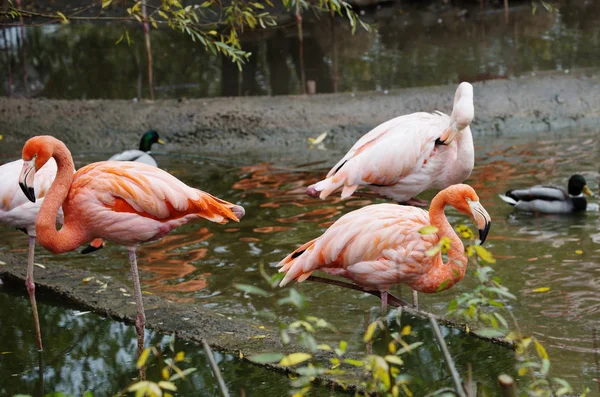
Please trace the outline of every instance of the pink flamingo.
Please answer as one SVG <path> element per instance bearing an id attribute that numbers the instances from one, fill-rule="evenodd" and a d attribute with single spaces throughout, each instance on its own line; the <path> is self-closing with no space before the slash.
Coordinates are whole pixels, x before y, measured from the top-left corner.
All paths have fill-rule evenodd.
<path id="1" fill-rule="evenodd" d="M 44 200 L 44 196 L 49 189 L 55 177 L 57 170 L 56 162 L 52 159 L 39 169 L 35 182 L 35 202 L 31 202 L 18 187 L 18 173 L 23 168 L 24 160 L 17 160 L 0 166 L 0 222 L 24 231 L 29 237 L 28 259 L 26 285 L 32 306 L 33 317 L 36 329 L 38 349 L 42 351 L 42 344 L 35 298 L 35 286 L 33 280 L 34 255 L 36 236 L 35 224 L 37 215 Z M 63 221 L 63 213 L 60 209 L 55 219 L 60 225 Z"/>
<path id="2" fill-rule="evenodd" d="M 472 136 L 469 126 L 474 116 L 473 95 L 473 86 L 463 81 L 456 90 L 452 112 L 450 116 L 440 112 L 431 113 L 419 112 L 398 117 L 381 124 L 359 139 L 343 158 L 330 170 L 325 179 L 307 188 L 307 195 L 324 199 L 339 187 L 343 187 L 341 197 L 346 198 L 350 196 L 361 186 L 367 186 L 378 195 L 406 204 L 424 206 L 427 202 L 414 197 L 429 188 L 443 189 L 453 184 L 461 183 L 469 177 L 474 165 L 474 150 Z"/>
<path id="3" fill-rule="evenodd" d="M 74 250 L 81 245 L 97 238 L 126 246 L 128 250 L 138 313 L 135 322 L 138 335 L 138 355 L 143 350 L 145 317 L 136 259 L 136 248 L 141 243 L 159 239 L 177 227 L 194 220 L 203 219 L 223 224 L 231 220 L 238 221 L 245 213 L 243 208 L 186 185 L 168 173 L 153 166 L 134 162 L 107 161 L 94 163 L 81 168 L 74 175 L 74 165 L 70 152 L 62 142 L 52 136 L 38 136 L 28 140 L 23 147 L 22 156 L 24 163 L 19 179 L 21 188 L 29 200 L 35 203 L 34 176 L 53 157 L 58 167 L 57 175 L 42 204 L 36 222 L 37 237 L 40 244 L 53 253 L 62 253 Z M 64 224 L 60 230 L 56 230 L 56 220 L 61 204 L 64 212 Z"/>
<path id="4" fill-rule="evenodd" d="M 437 194 L 431 202 L 429 213 L 419 208 L 389 204 L 370 205 L 344 215 L 319 237 L 303 245 L 279 262 L 280 272 L 287 272 L 279 286 L 287 285 L 291 280 L 304 281 L 317 269 L 352 280 L 366 291 L 373 290 L 380 291 L 383 311 L 387 305 L 387 291 L 394 284 L 406 284 L 416 291 L 431 293 L 449 288 L 464 277 L 467 262 L 463 244 L 450 225 L 444 213 L 445 205 L 450 205 L 471 217 L 478 228 L 481 242 L 485 241 L 491 222 L 489 215 L 480 203 L 476 192 L 469 185 L 459 184 L 448 187 Z M 443 236 L 449 237 L 451 242 L 447 262 L 443 263 L 441 252 L 429 257 L 426 252 L 437 244 Z M 422 234 L 418 231 L 430 224 L 438 228 L 434 234 Z"/>

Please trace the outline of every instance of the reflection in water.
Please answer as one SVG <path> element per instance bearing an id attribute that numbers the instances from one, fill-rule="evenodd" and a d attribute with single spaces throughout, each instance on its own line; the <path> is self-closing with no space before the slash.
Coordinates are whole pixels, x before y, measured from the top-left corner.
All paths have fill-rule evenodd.
<path id="1" fill-rule="evenodd" d="M 564 186 L 572 173 L 582 173 L 592 189 L 596 189 L 599 174 L 594 156 L 583 156 L 576 148 L 583 144 L 593 150 L 595 133 L 579 133 L 556 135 L 546 133 L 539 137 L 476 138 L 476 167 L 468 183 L 473 185 L 493 220 L 488 248 L 497 256 L 496 273 L 518 298 L 514 310 L 525 332 L 534 334 L 548 346 L 555 374 L 560 374 L 577 387 L 593 386 L 594 364 L 592 331 L 600 321 L 600 246 L 598 212 L 586 213 L 577 216 L 538 216 L 514 212 L 496 196 L 509 189 L 543 183 Z M 272 289 L 273 297 L 250 297 L 232 287 L 233 282 L 267 287 L 260 273 L 261 262 L 268 273 L 273 274 L 277 270 L 272 266 L 301 244 L 321 234 L 329 224 L 344 214 L 372 202 L 361 199 L 340 200 L 338 195 L 323 201 L 306 196 L 305 187 L 319 180 L 332 164 L 318 164 L 319 169 L 286 168 L 273 164 L 260 164 L 239 168 L 235 173 L 228 167 L 199 159 L 192 160 L 199 167 L 189 168 L 190 159 L 165 156 L 161 163 L 188 184 L 199 187 L 245 207 L 247 212 L 243 222 L 227 227 L 202 222 L 185 226 L 160 241 L 144 245 L 140 252 L 139 263 L 143 290 L 179 301 L 188 301 L 226 315 L 253 319 L 268 327 L 279 325 L 265 311 L 274 312 L 279 321 L 287 321 L 296 315 L 292 308 L 276 306 L 277 299 L 288 295 L 288 289 Z M 321 284 L 305 282 L 295 285 L 310 301 L 310 313 L 328 319 L 339 330 L 338 334 L 325 337 L 324 342 L 331 343 L 344 339 L 356 348 L 362 339 L 364 314 L 380 304 L 372 296 Z M 92 255 L 84 256 L 75 253 L 52 256 L 40 248 L 37 260 L 50 266 L 54 263 L 93 270 L 127 283 L 128 267 L 122 249 L 109 245 Z M 426 309 L 443 315 L 450 299 L 476 285 L 472 270 L 468 269 L 464 280 L 448 291 L 420 297 Z M 26 245 L 20 233 L 3 227 L 1 251 L 13 251 L 25 257 Z M 489 380 L 505 368 L 492 362 L 481 366 Z M 452 209 L 446 209 L 451 224 L 470 223 L 465 216 Z M 0 340 L 19 341 L 22 335 L 12 334 Z M 533 289 L 549 286 L 549 293 L 534 293 Z M 408 289 L 389 291 L 396 295 L 409 294 Z M 469 351 L 459 351 L 461 342 L 457 345 L 455 354 L 459 357 Z M 435 192 L 422 194 L 423 199 L 430 199 Z M 478 361 L 488 355 L 475 353 Z M 440 383 L 451 384 L 443 375 Z M 95 154 L 86 156 L 87 161 L 93 161 Z M 427 368 L 418 367 L 413 370 L 427 372 Z M 0 319 L 5 309 L 0 305 Z M 46 365 L 57 369 L 46 359 Z"/>
<path id="2" fill-rule="evenodd" d="M 557 13 L 538 11 L 534 15 L 529 4 L 513 8 L 509 24 L 505 25 L 502 13 L 493 8 L 480 10 L 476 2 L 464 2 L 459 6 L 437 4 L 438 10 L 420 6 L 415 2 L 398 2 L 364 10 L 363 19 L 375 27 L 376 33 L 368 33 L 360 29 L 353 35 L 346 19 L 337 18 L 334 36 L 327 18 L 316 20 L 307 15 L 304 19 L 304 51 L 306 80 L 315 81 L 318 93 L 332 92 L 335 86 L 342 92 L 373 90 L 384 91 L 395 88 L 456 83 L 461 80 L 474 81 L 509 77 L 546 70 L 569 72 L 573 68 L 597 67 L 597 55 L 600 50 L 600 3 L 591 1 L 564 1 L 557 1 Z M 70 24 L 38 26 L 26 29 L 27 70 L 31 95 L 52 98 L 91 98 L 128 99 L 148 95 L 145 81 L 144 44 L 141 29 L 129 29 L 133 45 L 114 45 L 123 32 L 112 25 Z M 253 55 L 241 73 L 229 60 L 207 54 L 201 45 L 170 29 L 152 30 L 155 92 L 158 98 L 254 95 L 300 94 L 297 28 L 293 24 L 277 29 L 247 33 L 241 38 L 243 47 Z M 0 90 L 3 94 L 24 95 L 22 41 L 17 27 L 9 27 L 0 36 L 0 48 L 6 49 L 0 57 Z M 104 84 L 109 77 L 111 84 Z"/>

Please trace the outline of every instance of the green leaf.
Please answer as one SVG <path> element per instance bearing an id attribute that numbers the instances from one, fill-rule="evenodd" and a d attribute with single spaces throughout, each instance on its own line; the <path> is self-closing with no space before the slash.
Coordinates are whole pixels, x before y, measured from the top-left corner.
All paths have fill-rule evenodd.
<path id="1" fill-rule="evenodd" d="M 420 346 L 423 345 L 423 342 L 419 341 L 420 342 L 415 342 L 400 349 L 396 352 L 396 355 L 400 355 L 408 352 L 409 353 L 410 353 L 415 349 Z"/>
<path id="2" fill-rule="evenodd" d="M 293 288 L 289 289 L 289 296 L 285 298 L 279 299 L 278 302 L 279 305 L 284 305 L 289 304 L 294 306 L 299 309 L 301 309 L 305 306 L 306 302 L 305 298 Z"/>
<path id="3" fill-rule="evenodd" d="M 347 341 L 343 340 L 341 340 L 339 344 L 339 348 L 336 348 L 335 351 L 338 356 L 343 356 L 341 355 L 345 354 L 347 346 Z"/>
<path id="4" fill-rule="evenodd" d="M 516 300 L 516 296 L 504 289 L 495 287 L 489 287 L 486 289 L 488 292 L 492 292 L 510 299 L 515 300 Z"/>
<path id="5" fill-rule="evenodd" d="M 279 363 L 279 365 L 284 366 L 293 366 L 303 362 L 312 358 L 312 355 L 305 353 L 292 353 L 292 354 L 285 356 Z"/>
<path id="6" fill-rule="evenodd" d="M 449 280 L 446 280 L 442 282 L 437 289 L 436 292 L 444 291 L 447 287 L 449 283 Z"/>
<path id="7" fill-rule="evenodd" d="M 169 381 L 173 381 L 177 380 L 181 378 L 186 378 L 184 377 L 196 371 L 197 369 L 193 367 L 191 368 L 189 368 L 177 373 L 173 374 L 169 379 Z"/>
<path id="8" fill-rule="evenodd" d="M 421 228 L 418 232 L 421 234 L 426 235 L 433 234 L 438 232 L 438 228 L 436 226 L 432 225 L 428 225 Z"/>
<path id="9" fill-rule="evenodd" d="M 272 295 L 272 294 L 260 288 L 252 285 L 235 283 L 232 285 L 237 289 L 246 293 L 251 294 L 259 295 L 264 297 L 268 297 Z"/>
<path id="10" fill-rule="evenodd" d="M 61 12 L 59 11 L 57 11 L 57 15 L 61 18 L 61 23 L 64 24 L 68 24 L 70 23 L 66 16 Z"/>
<path id="11" fill-rule="evenodd" d="M 485 338 L 501 338 L 505 336 L 505 333 L 500 331 L 500 330 L 492 328 L 484 328 L 480 329 L 477 329 L 472 332 L 479 336 Z"/>
<path id="12" fill-rule="evenodd" d="M 264 9 L 265 7 L 261 4 L 257 2 L 253 2 L 249 4 L 253 5 L 255 8 L 260 9 Z"/>
<path id="13" fill-rule="evenodd" d="M 102 8 L 107 8 L 112 2 L 112 0 L 102 0 Z"/>
<path id="14" fill-rule="evenodd" d="M 365 365 L 366 364 L 362 361 L 353 359 L 344 359 L 343 362 L 357 367 L 361 367 Z"/>
<path id="15" fill-rule="evenodd" d="M 260 364 L 264 364 L 273 363 L 281 361 L 284 357 L 285 356 L 281 353 L 265 353 L 261 354 L 255 355 L 249 357 L 248 359 L 253 362 Z"/>

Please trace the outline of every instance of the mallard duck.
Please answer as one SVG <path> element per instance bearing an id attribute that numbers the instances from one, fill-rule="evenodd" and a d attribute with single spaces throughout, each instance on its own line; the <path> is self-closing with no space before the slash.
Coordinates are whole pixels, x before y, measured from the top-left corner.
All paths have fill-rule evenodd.
<path id="1" fill-rule="evenodd" d="M 568 191 L 556 186 L 546 186 L 538 185 L 528 188 L 508 190 L 505 195 L 498 195 L 502 200 L 519 210 L 532 212 L 547 213 L 569 213 L 586 211 L 587 206 L 587 202 L 583 194 L 594 196 L 587 186 L 585 178 L 582 175 L 576 174 L 570 177 L 568 183 Z"/>
<path id="2" fill-rule="evenodd" d="M 133 161 L 143 163 L 157 167 L 158 165 L 150 153 L 151 148 L 154 143 L 163 144 L 165 142 L 161 140 L 156 130 L 149 130 L 142 136 L 139 147 L 139 150 L 129 150 L 116 154 L 109 158 L 109 160 L 126 161 Z"/>

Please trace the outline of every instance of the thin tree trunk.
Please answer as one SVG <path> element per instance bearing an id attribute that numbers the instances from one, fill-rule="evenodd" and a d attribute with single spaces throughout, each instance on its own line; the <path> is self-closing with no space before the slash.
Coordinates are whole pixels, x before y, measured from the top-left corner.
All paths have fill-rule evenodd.
<path id="1" fill-rule="evenodd" d="M 143 28 L 145 39 L 147 54 L 148 80 L 150 92 L 151 99 L 154 100 L 153 75 L 153 69 L 152 56 L 150 36 L 150 25 L 148 21 L 147 11 L 146 0 L 142 0 L 141 7 L 142 14 L 143 18 Z"/>
<path id="2" fill-rule="evenodd" d="M 330 14 L 331 34 L 330 34 L 332 42 L 333 62 L 332 61 L 333 75 L 333 91 L 335 94 L 338 90 L 338 82 L 339 78 L 338 67 L 338 58 L 337 49 L 335 21 L 335 13 L 333 9 L 330 9 Z"/>
<path id="3" fill-rule="evenodd" d="M 301 76 L 301 93 L 306 95 L 306 86 L 304 65 L 303 48 L 303 31 L 302 18 L 300 10 L 300 4 L 299 0 L 296 0 L 296 18 L 298 30 L 299 52 L 300 78 Z"/>
<path id="4" fill-rule="evenodd" d="M 504 0 L 504 10 L 505 24 L 508 24 L 509 22 L 509 0 Z"/>
<path id="5" fill-rule="evenodd" d="M 23 64 L 23 78 L 25 93 L 26 96 L 29 96 L 28 76 L 27 67 L 27 60 L 26 41 L 23 19 L 20 15 L 19 20 L 20 31 L 22 44 Z M 21 0 L 16 0 L 15 3 L 17 9 L 21 9 Z"/>
<path id="6" fill-rule="evenodd" d="M 7 27 L 3 26 L 2 31 L 3 32 L 4 50 L 6 52 L 7 72 L 7 83 L 8 87 L 7 92 L 7 96 L 10 97 L 12 96 L 12 57 L 11 50 L 9 46 L 8 38 L 6 32 L 6 28 Z"/>

